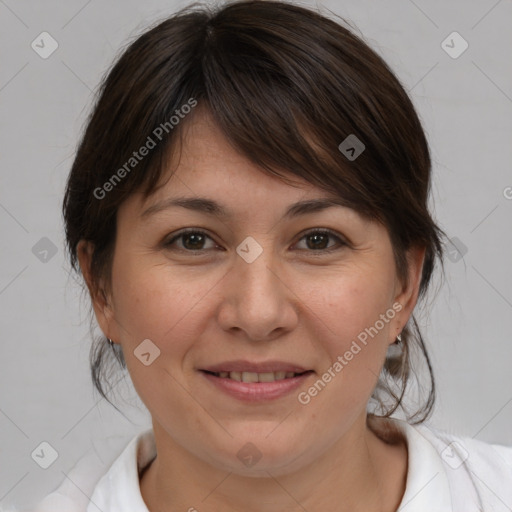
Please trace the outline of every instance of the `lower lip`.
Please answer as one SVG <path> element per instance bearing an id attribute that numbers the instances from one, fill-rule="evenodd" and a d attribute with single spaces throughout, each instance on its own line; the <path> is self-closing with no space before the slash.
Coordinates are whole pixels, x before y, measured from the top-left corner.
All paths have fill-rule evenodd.
<path id="1" fill-rule="evenodd" d="M 293 377 L 271 382 L 246 383 L 227 378 L 220 377 L 201 371 L 202 375 L 212 383 L 219 389 L 229 395 L 240 400 L 251 402 L 265 401 L 280 398 L 292 392 L 302 385 L 306 379 L 308 379 L 314 372 L 309 372 Z"/>

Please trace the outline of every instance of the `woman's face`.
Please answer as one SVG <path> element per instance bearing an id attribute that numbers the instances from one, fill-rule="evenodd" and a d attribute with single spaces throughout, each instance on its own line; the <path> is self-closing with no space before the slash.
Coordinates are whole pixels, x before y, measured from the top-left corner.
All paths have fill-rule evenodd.
<path id="1" fill-rule="evenodd" d="M 139 195 L 131 196 L 119 209 L 110 302 L 106 308 L 95 302 L 96 315 L 104 333 L 121 345 L 135 388 L 152 415 L 155 430 L 201 460 L 239 474 L 255 474 L 268 469 L 276 475 L 304 466 L 332 448 L 338 440 L 357 437 L 365 425 L 366 405 L 376 383 L 387 349 L 404 326 L 415 303 L 423 251 L 411 253 L 410 283 L 404 288 L 397 278 L 390 239 L 384 226 L 367 221 L 351 209 L 337 205 L 321 209 L 292 208 L 296 203 L 328 198 L 322 190 L 295 177 L 296 187 L 269 176 L 232 149 L 206 115 L 196 115 L 187 127 L 180 161 L 169 162 L 175 176 L 143 204 Z M 176 198 L 204 199 L 216 204 L 222 215 L 197 203 L 147 209 Z M 249 372 L 244 375 L 208 376 L 207 370 Z M 282 372 L 294 370 L 309 371 L 302 376 L 282 380 Z M 235 379 L 255 380 L 254 370 L 259 370 L 257 380 L 280 381 L 241 383 Z M 204 232 L 178 236 L 185 229 Z M 329 230 L 331 235 L 314 232 Z"/>

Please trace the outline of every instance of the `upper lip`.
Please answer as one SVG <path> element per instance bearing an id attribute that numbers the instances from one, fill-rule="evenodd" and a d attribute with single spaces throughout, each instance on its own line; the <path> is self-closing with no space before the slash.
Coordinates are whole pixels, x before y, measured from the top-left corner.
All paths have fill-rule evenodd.
<path id="1" fill-rule="evenodd" d="M 233 371 L 238 372 L 252 372 L 256 373 L 275 372 L 283 371 L 288 372 L 301 373 L 309 370 L 301 366 L 293 363 L 274 360 L 257 363 L 244 360 L 233 360 L 223 362 L 205 367 L 199 369 L 206 371 L 218 373 L 219 372 L 229 372 Z"/>

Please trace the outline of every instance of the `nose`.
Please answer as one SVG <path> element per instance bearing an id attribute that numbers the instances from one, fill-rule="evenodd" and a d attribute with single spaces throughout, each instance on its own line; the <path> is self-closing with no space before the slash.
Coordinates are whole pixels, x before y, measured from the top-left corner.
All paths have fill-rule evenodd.
<path id="1" fill-rule="evenodd" d="M 220 326 L 226 331 L 242 333 L 245 338 L 255 341 L 270 341 L 294 329 L 298 322 L 299 301 L 294 292 L 289 273 L 277 260 L 270 248 L 264 248 L 263 252 L 259 255 L 257 259 L 249 263 L 237 254 L 233 266 L 223 280 L 223 299 L 218 310 L 217 318 Z"/>

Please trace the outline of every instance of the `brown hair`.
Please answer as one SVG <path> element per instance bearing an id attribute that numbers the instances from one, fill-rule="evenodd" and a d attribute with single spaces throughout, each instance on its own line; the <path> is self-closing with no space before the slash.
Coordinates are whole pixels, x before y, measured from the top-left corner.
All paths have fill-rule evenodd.
<path id="1" fill-rule="evenodd" d="M 427 247 L 420 287 L 420 298 L 426 293 L 437 260 L 442 261 L 442 233 L 428 211 L 431 165 L 428 145 L 418 116 L 403 86 L 380 56 L 350 30 L 317 12 L 285 2 L 256 0 L 229 3 L 214 9 L 194 3 L 143 33 L 126 48 L 101 83 L 96 102 L 80 143 L 67 182 L 63 204 L 67 248 L 72 268 L 78 272 L 77 244 L 82 238 L 94 244 L 90 275 L 95 287 L 104 282 L 103 293 L 109 291 L 116 230 L 116 214 L 120 204 L 138 190 L 146 200 L 156 189 L 184 121 L 172 127 L 168 119 L 192 99 L 207 107 L 219 128 L 236 149 L 265 172 L 282 178 L 279 168 L 341 197 L 349 207 L 387 227 L 393 247 L 398 275 L 406 281 L 406 250 L 415 245 Z M 410 353 L 414 343 L 426 360 L 430 381 L 427 399 L 411 417 L 421 416 L 416 423 L 423 421 L 430 415 L 436 394 L 430 359 L 414 316 L 402 332 L 401 353 L 397 360 L 388 358 L 373 397 L 385 409 L 380 393 L 384 389 L 395 401 L 383 414 L 389 417 L 401 404 L 412 372 Z M 108 400 L 103 386 L 115 366 L 114 353 L 123 369 L 127 367 L 118 343 L 112 352 L 103 335 L 94 341 L 90 352 L 92 378 L 97 390 Z M 133 156 L 133 152 L 144 145 L 157 127 L 167 126 L 164 138 L 100 199 L 97 192 Z M 337 147 L 350 135 L 355 135 L 366 147 L 356 159 L 350 160 Z"/>

